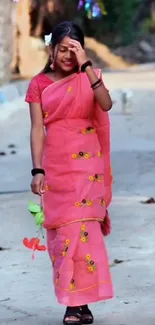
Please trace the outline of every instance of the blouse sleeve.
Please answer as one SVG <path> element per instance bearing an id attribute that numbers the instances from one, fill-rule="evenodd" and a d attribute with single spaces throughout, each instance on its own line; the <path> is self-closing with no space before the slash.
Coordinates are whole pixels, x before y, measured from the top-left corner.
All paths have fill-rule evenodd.
<path id="1" fill-rule="evenodd" d="M 37 82 L 34 78 L 30 81 L 26 95 L 25 100 L 28 103 L 41 103 L 41 93 Z"/>

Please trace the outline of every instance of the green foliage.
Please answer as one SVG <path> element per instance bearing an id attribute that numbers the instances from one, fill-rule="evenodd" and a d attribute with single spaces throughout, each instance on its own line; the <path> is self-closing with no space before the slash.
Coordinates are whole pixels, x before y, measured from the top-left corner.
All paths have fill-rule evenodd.
<path id="1" fill-rule="evenodd" d="M 72 11 L 72 16 L 71 18 L 77 21 L 83 26 L 85 31 L 87 35 L 95 37 L 99 39 L 103 39 L 106 34 L 110 34 L 113 35 L 113 41 L 116 37 L 118 41 L 119 39 L 119 43 L 125 45 L 131 43 L 134 39 L 136 35 L 136 29 L 134 25 L 134 17 L 139 6 L 142 0 L 99 0 L 100 5 L 104 8 L 108 15 L 104 15 L 99 19 L 95 20 L 89 20 L 86 15 L 86 12 L 83 10 L 79 12 L 76 10 L 78 2 L 78 0 L 74 0 L 75 7 L 74 8 L 74 14 Z M 73 9 L 73 0 L 65 0 L 66 6 L 71 9 L 71 3 Z"/>
<path id="2" fill-rule="evenodd" d="M 146 18 L 148 19 L 145 19 L 141 27 L 141 35 L 145 35 L 146 34 L 150 31 L 152 26 L 152 22 L 151 18 Z"/>
<path id="3" fill-rule="evenodd" d="M 81 26 L 87 36 L 96 38 L 100 41 L 105 43 L 111 46 L 126 45 L 131 43 L 136 38 L 137 34 L 143 33 L 151 28 L 155 29 L 155 25 L 154 21 L 150 20 L 149 12 L 151 12 L 148 7 L 148 0 L 94 0 L 100 5 L 103 14 L 100 18 L 96 19 L 88 19 L 86 11 L 83 9 L 79 11 L 77 9 L 79 0 L 57 0 L 58 10 L 57 12 L 50 14 L 46 17 L 43 30 L 43 35 L 49 33 L 49 32 L 57 22 L 64 20 L 73 20 Z M 139 31 L 137 28 L 137 21 L 138 19 L 138 25 L 142 27 Z M 33 18 L 36 22 L 36 12 L 34 12 Z M 143 17 L 139 25 L 139 16 Z M 148 15 L 147 13 L 144 18 L 144 12 L 147 9 Z M 42 2 L 46 2 L 49 0 L 39 0 Z M 58 16 L 58 12 L 61 7 L 61 9 Z M 151 5 L 151 0 L 150 1 L 150 7 Z"/>

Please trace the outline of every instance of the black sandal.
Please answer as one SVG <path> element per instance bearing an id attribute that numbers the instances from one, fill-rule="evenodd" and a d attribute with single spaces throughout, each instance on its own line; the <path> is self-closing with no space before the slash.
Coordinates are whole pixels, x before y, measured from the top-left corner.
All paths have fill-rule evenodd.
<path id="1" fill-rule="evenodd" d="M 93 324 L 94 320 L 94 318 L 91 311 L 90 310 L 87 305 L 82 306 L 80 307 L 81 309 L 82 320 L 82 324 Z"/>
<path id="2" fill-rule="evenodd" d="M 63 324 L 66 325 L 82 325 L 82 320 L 81 311 L 80 307 L 67 307 L 66 310 L 63 320 Z M 74 316 L 75 320 L 71 319 L 70 321 L 69 319 L 67 320 L 65 319 L 69 318 Z"/>

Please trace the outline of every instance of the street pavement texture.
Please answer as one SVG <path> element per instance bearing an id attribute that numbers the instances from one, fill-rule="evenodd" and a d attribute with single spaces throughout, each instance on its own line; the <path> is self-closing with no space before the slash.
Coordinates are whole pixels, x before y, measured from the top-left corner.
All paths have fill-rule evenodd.
<path id="1" fill-rule="evenodd" d="M 110 114 L 112 130 L 112 158 L 114 178 L 114 197 L 110 211 L 112 222 L 112 235 L 105 239 L 108 250 L 110 266 L 114 283 L 115 297 L 111 300 L 94 304 L 91 307 L 95 315 L 95 324 L 118 325 L 153 325 L 155 321 L 154 307 L 155 303 L 155 250 L 154 225 L 155 205 L 140 203 L 148 198 L 155 195 L 154 189 L 155 185 L 155 150 L 154 113 L 155 95 L 154 88 L 155 70 L 129 73 L 105 73 L 105 82 L 111 93 L 115 104 Z M 7 154 L 0 157 L 0 243 L 1 250 L 0 255 L 0 325 L 56 325 L 61 324 L 64 311 L 64 307 L 57 304 L 53 289 L 51 264 L 47 253 L 43 252 L 36 253 L 35 261 L 31 259 L 32 252 L 28 250 L 21 244 L 24 237 L 31 237 L 36 235 L 36 229 L 33 219 L 27 211 L 27 206 L 30 199 L 38 203 L 38 199 L 29 192 L 31 162 L 30 161 L 29 138 L 29 130 L 30 124 L 27 105 L 20 100 L 15 102 L 16 107 L 10 115 L 0 120 L 0 150 Z M 127 116 L 122 112 L 121 99 L 121 89 L 132 89 L 133 94 L 131 112 Z M 13 149 L 8 145 L 16 145 Z M 16 150 L 16 155 L 10 152 Z"/>

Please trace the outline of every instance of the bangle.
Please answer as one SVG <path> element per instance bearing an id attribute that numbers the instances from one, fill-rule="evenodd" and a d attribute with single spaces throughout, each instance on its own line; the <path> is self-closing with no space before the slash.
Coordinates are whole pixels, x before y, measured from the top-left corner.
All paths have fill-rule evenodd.
<path id="1" fill-rule="evenodd" d="M 39 168 L 35 168 L 31 170 L 31 175 L 34 176 L 38 174 L 43 174 L 45 177 L 45 173 L 44 169 Z"/>
<path id="2" fill-rule="evenodd" d="M 92 89 L 94 90 L 98 88 L 102 85 L 102 81 L 94 87 Z"/>
<path id="3" fill-rule="evenodd" d="M 88 66 L 92 66 L 92 62 L 90 61 L 86 61 L 81 67 L 81 72 L 85 72 L 85 70 Z"/>
<path id="4" fill-rule="evenodd" d="M 96 82 L 91 85 L 92 90 L 96 85 L 97 85 L 101 83 L 101 79 L 98 79 Z"/>

